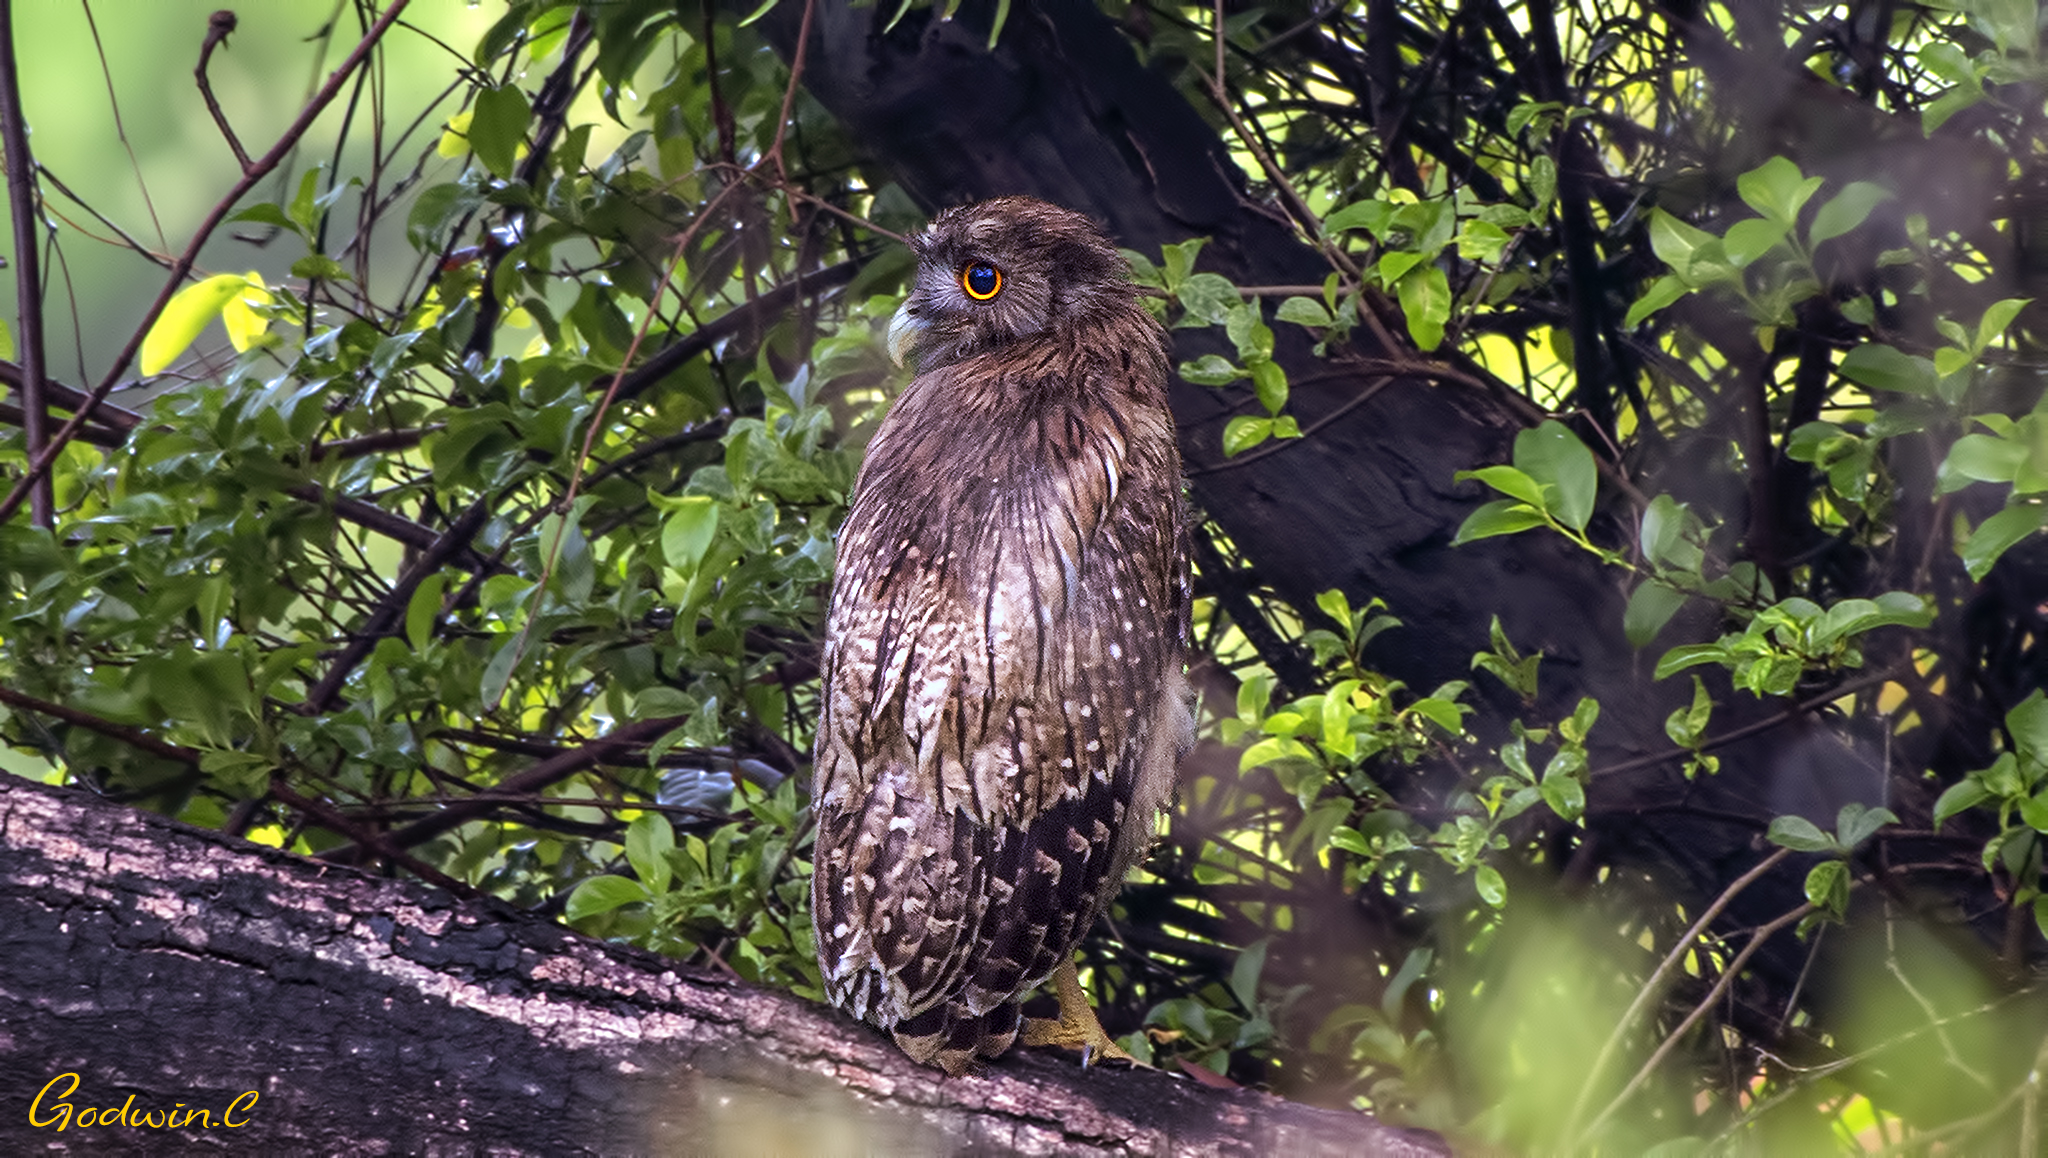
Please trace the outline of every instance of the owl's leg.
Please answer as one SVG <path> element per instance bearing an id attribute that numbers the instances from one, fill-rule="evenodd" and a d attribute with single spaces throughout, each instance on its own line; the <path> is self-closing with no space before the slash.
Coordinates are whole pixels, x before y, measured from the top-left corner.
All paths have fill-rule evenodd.
<path id="1" fill-rule="evenodd" d="M 1082 1066 L 1104 1059 L 1122 1060 L 1135 1065 L 1143 1064 L 1111 1038 L 1102 1027 L 1079 982 L 1076 964 L 1070 957 L 1055 972 L 1053 979 L 1060 1006 L 1059 1019 L 1026 1018 L 1020 1040 L 1026 1046 L 1052 1046 L 1082 1050 Z"/>

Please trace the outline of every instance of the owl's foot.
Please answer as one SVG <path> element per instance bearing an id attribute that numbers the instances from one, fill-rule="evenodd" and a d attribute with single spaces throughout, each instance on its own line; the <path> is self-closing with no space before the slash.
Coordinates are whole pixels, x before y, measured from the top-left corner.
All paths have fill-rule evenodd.
<path id="1" fill-rule="evenodd" d="M 1107 1059 L 1123 1061 L 1135 1066 L 1145 1065 L 1118 1044 L 1102 1027 L 1079 982 L 1076 965 L 1070 958 L 1052 975 L 1061 1011 L 1058 1019 L 1026 1018 L 1018 1041 L 1026 1046 L 1052 1046 L 1081 1050 L 1083 1067 Z"/>

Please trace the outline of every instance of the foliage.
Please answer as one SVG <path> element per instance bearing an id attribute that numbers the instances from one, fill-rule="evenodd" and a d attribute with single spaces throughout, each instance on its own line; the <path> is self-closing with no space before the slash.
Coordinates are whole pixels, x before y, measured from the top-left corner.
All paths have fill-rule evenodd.
<path id="1" fill-rule="evenodd" d="M 1416 486 L 1468 494 L 1450 586 L 1559 553 L 1593 561 L 1621 611 L 1596 627 L 1638 655 L 1629 695 L 1580 695 L 1564 657 L 1497 617 L 1467 679 L 1406 682 L 1388 672 L 1433 642 L 1357 584 L 1287 602 L 1291 580 L 1205 526 L 1194 624 L 1204 723 L 1163 842 L 1083 955 L 1106 1021 L 1134 1051 L 1519 1151 L 1691 1153 L 2019 1145 L 2038 1035 L 1969 1060 L 1982 1081 L 1959 1093 L 1926 1041 L 1983 1040 L 1990 1013 L 2040 1020 L 2026 977 L 2048 929 L 2048 654 L 2042 651 L 2048 479 L 2036 174 L 2039 41 L 2031 6 L 1997 2 L 1778 12 L 1757 6 L 1110 4 L 1146 69 L 1173 79 L 1328 269 L 1319 286 L 1237 286 L 1195 237 L 1127 256 L 1162 319 L 1198 350 L 1177 368 L 1232 411 L 1209 433 L 1234 468 L 1316 437 L 1310 386 L 1328 369 L 1407 374 L 1509 404 L 1526 421 L 1493 461 L 1434 461 Z M 556 912 L 576 927 L 817 996 L 807 905 L 807 776 L 821 602 L 862 446 L 900 381 L 879 339 L 910 267 L 911 194 L 792 79 L 754 12 L 516 0 L 453 70 L 450 96 L 410 126 L 390 118 L 361 172 L 320 165 L 223 209 L 291 250 L 291 277 L 183 276 L 137 335 L 140 373 L 184 376 L 138 416 L 105 410 L 53 459 L 51 526 L 25 506 L 0 521 L 0 729 L 35 772 L 303 852 L 383 865 Z M 1719 895 L 1680 892 L 1666 840 L 1634 785 L 1654 771 L 1689 821 L 1736 831 Z M 1875 790 L 1785 786 L 1828 760 L 1879 769 Z M 0 443 L 0 482 L 12 488 L 33 457 L 24 434 Z M 1001 53 L 1014 22 L 970 9 Z M 1382 532 L 1334 524 L 1290 529 L 1304 539 Z M 1888 995 L 1903 1014 L 1863 1017 L 1860 994 Z M 1883 147 L 1844 159 L 1835 142 L 1862 134 Z M 1961 922 L 1930 950 L 1914 928 Z"/>

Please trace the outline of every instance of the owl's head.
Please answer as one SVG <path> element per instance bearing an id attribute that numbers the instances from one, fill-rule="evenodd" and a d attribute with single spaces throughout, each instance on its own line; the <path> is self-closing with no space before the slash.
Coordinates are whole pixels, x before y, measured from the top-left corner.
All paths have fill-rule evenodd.
<path id="1" fill-rule="evenodd" d="M 889 348 L 898 365 L 914 353 L 925 370 L 1101 314 L 1104 310 L 1133 300 L 1126 261 L 1100 229 L 1084 215 L 1029 197 L 1003 197 L 945 210 L 909 241 L 919 260 L 913 288 L 889 327 Z"/>

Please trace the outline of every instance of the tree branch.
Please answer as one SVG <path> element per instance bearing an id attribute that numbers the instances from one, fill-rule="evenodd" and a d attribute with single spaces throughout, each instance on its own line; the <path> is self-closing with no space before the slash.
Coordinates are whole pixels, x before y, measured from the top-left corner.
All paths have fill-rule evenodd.
<path id="1" fill-rule="evenodd" d="M 200 56 L 194 70 L 195 80 L 208 109 L 245 174 L 250 169 L 252 162 L 220 107 L 211 88 L 207 70 L 211 55 L 237 27 L 237 17 L 232 10 L 215 11 L 209 19 L 208 32 L 203 42 Z"/>
<path id="2" fill-rule="evenodd" d="M 408 567 L 319 682 L 310 691 L 301 709 L 308 715 L 328 710 L 345 680 L 385 636 L 394 632 L 402 621 L 411 598 L 421 582 L 464 550 L 492 513 L 495 505 L 488 496 L 474 504 Z"/>
<path id="3" fill-rule="evenodd" d="M 5 169 L 11 215 L 20 327 L 21 378 L 19 385 L 22 401 L 21 419 L 28 459 L 34 463 L 50 450 L 39 250 L 36 227 L 38 199 L 34 188 L 35 170 L 29 148 L 19 89 L 11 0 L 0 0 L 0 149 L 4 149 Z M 48 480 L 32 472 L 16 489 L 28 488 L 33 526 L 49 528 L 54 520 L 53 492 Z M 0 522 L 5 522 L 19 504 L 18 498 L 0 511 Z"/>
<path id="4" fill-rule="evenodd" d="M 462 803 L 450 805 L 430 816 L 398 830 L 386 838 L 390 845 L 407 849 L 480 817 L 505 804 L 541 790 L 636 745 L 645 744 L 684 722 L 687 717 L 665 717 L 636 721 L 577 748 L 555 755 L 507 778 L 490 789 Z M 321 859 L 347 864 L 357 863 L 378 850 L 348 847 L 329 850 L 321 855 Z"/>
<path id="5" fill-rule="evenodd" d="M 463 901 L 418 883 L 376 877 L 97 801 L 84 793 L 0 779 L 0 1021 L 10 1032 L 0 1069 L 25 1105 L 43 1086 L 42 1121 L 59 1105 L 119 1107 L 130 1093 L 138 1115 L 184 1105 L 214 1109 L 210 1130 L 194 1122 L 157 1132 L 217 1148 L 224 1140 L 263 1153 L 488 1152 L 509 1155 L 700 1151 L 742 1153 L 800 1150 L 832 1137 L 854 1152 L 1106 1155 L 1360 1155 L 1411 1158 L 1449 1154 L 1436 1135 L 1390 1128 L 1358 1113 L 1312 1108 L 1249 1090 L 1216 1090 L 1151 1070 L 1082 1069 L 1069 1058 L 1020 1049 L 973 1075 L 953 1079 L 910 1062 L 881 1033 L 824 1007 L 625 946 L 598 941 L 491 900 Z M 5 1150 L 26 1153 L 73 1139 L 16 1112 L 0 1123 Z M 218 1109 L 253 1088 L 238 1129 L 221 1129 Z M 80 1128 L 75 1145 L 113 1144 L 126 1130 Z"/>

